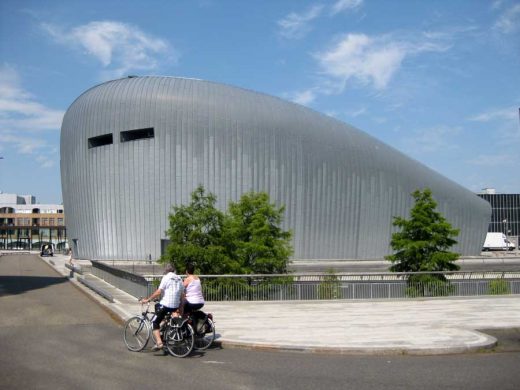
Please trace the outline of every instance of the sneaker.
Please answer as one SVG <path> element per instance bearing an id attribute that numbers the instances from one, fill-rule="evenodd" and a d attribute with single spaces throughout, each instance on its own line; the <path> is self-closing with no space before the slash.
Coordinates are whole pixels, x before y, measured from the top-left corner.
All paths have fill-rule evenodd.
<path id="1" fill-rule="evenodd" d="M 152 348 L 152 351 L 158 351 L 163 349 L 163 345 L 159 345 L 155 344 Z"/>

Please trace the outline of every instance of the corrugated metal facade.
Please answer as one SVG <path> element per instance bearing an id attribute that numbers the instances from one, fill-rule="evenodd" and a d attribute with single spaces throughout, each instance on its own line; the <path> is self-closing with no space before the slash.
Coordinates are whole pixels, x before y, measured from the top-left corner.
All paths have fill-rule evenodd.
<path id="1" fill-rule="evenodd" d="M 188 204 L 192 190 L 199 184 L 217 195 L 219 208 L 225 209 L 230 200 L 238 200 L 242 193 L 251 190 L 268 192 L 274 202 L 286 206 L 285 227 L 293 230 L 295 259 L 361 259 L 380 258 L 390 252 L 389 243 L 392 230 L 392 216 L 408 216 L 413 201 L 410 195 L 417 188 L 431 187 L 439 209 L 454 226 L 461 228 L 457 250 L 464 254 L 478 254 L 484 240 L 491 212 L 489 204 L 472 193 L 370 136 L 339 121 L 298 105 L 270 96 L 207 81 L 166 77 L 136 77 L 107 82 L 85 92 L 69 108 L 64 118 L 61 134 L 61 169 L 63 194 L 69 237 L 77 240 L 77 257 L 92 259 L 157 259 L 160 255 L 160 240 L 165 237 L 171 205 Z M 120 132 L 153 127 L 154 137 L 121 143 Z M 113 143 L 89 148 L 89 138 L 107 134 L 113 134 Z"/>

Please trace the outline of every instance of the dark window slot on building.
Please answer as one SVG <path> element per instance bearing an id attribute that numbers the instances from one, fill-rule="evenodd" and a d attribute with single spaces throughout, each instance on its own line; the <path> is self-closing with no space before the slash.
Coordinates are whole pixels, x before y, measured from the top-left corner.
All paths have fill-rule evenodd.
<path id="1" fill-rule="evenodd" d="M 120 136 L 120 140 L 121 142 L 125 142 L 142 139 L 154 138 L 154 128 L 143 128 L 145 129 L 140 129 L 124 131 L 121 131 Z"/>
<path id="2" fill-rule="evenodd" d="M 111 132 L 110 134 L 106 134 L 94 137 L 89 138 L 88 141 L 88 149 L 92 148 L 106 145 L 113 144 L 113 136 Z"/>

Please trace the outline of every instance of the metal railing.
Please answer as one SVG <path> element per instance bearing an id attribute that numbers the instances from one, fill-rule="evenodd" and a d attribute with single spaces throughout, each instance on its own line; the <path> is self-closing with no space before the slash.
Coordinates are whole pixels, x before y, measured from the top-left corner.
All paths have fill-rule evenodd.
<path id="1" fill-rule="evenodd" d="M 269 275 L 201 275 L 205 298 L 209 301 L 312 300 L 337 299 L 401 299 L 423 297 L 457 297 L 491 295 L 505 295 L 520 294 L 520 272 L 473 272 L 456 271 L 445 273 L 441 272 L 423 273 L 348 273 L 330 274 L 326 273 Z M 98 262 L 92 262 L 92 274 L 136 297 L 150 295 L 158 286 L 161 275 L 139 275 Z M 427 277 L 425 281 L 409 282 L 418 277 Z"/>
<path id="2" fill-rule="evenodd" d="M 92 267 L 91 271 L 93 275 L 122 290 L 136 297 L 142 297 L 149 296 L 155 289 L 152 281 L 148 280 L 144 277 L 127 271 L 118 269 L 96 261 L 92 261 Z"/>
<path id="3" fill-rule="evenodd" d="M 307 300 L 334 299 L 401 299 L 423 297 L 501 295 L 520 294 L 520 272 L 453 272 L 449 273 L 436 272 L 432 273 L 380 273 L 318 274 L 262 275 L 204 275 L 200 276 L 203 283 L 205 300 L 212 301 Z M 409 281 L 418 276 L 429 276 L 428 281 Z M 150 276 L 146 279 L 151 283 L 158 283 L 159 277 Z"/>

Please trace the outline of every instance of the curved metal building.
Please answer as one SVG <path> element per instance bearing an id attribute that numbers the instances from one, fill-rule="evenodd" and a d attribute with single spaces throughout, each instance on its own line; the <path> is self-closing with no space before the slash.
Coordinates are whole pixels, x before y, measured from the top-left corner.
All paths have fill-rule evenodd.
<path id="1" fill-rule="evenodd" d="M 391 252 L 389 245 L 392 228 L 392 216 L 408 216 L 413 200 L 410 193 L 419 188 L 430 187 L 441 211 L 454 226 L 461 229 L 456 250 L 467 255 L 479 253 L 486 233 L 491 211 L 489 204 L 471 192 L 368 135 L 346 124 L 302 106 L 259 93 L 207 81 L 167 77 L 131 77 L 103 83 L 87 91 L 74 101 L 65 114 L 61 132 L 61 174 L 68 233 L 78 258 L 133 260 L 159 257 L 172 205 L 187 204 L 194 188 L 199 184 L 217 195 L 219 208 L 225 209 L 230 200 L 238 200 L 242 193 L 251 190 L 267 192 L 275 203 L 286 206 L 285 227 L 293 230 L 295 259 L 363 259 L 380 258 Z"/>

